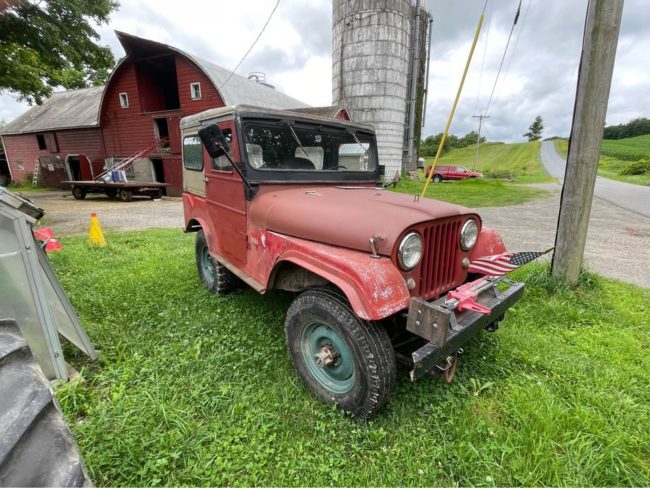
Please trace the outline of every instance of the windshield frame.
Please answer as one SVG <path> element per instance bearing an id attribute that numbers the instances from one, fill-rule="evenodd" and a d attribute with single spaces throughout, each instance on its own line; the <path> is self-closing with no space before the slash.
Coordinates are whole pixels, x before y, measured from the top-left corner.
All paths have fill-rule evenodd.
<path id="1" fill-rule="evenodd" d="M 375 134 L 370 128 L 336 120 L 317 120 L 293 116 L 293 114 L 281 117 L 275 114 L 260 114 L 237 115 L 237 119 L 240 156 L 245 168 L 245 174 L 251 183 L 359 183 L 371 183 L 380 184 L 381 181 L 376 139 Z M 347 131 L 351 130 L 370 140 L 370 151 L 376 162 L 375 168 L 370 171 L 319 171 L 295 169 L 291 170 L 281 169 L 257 169 L 250 164 L 246 148 L 246 135 L 248 127 L 257 125 L 282 127 L 286 128 L 287 124 L 296 129 L 317 130 L 331 127 L 335 130 Z"/>

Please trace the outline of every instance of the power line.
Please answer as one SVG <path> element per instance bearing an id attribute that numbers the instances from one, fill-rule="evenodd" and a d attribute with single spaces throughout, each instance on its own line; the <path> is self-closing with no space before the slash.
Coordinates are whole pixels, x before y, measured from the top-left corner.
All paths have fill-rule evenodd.
<path id="1" fill-rule="evenodd" d="M 512 36 L 513 32 L 519 18 L 521 8 L 522 0 L 519 0 L 518 7 L 514 19 L 513 23 L 506 45 L 500 64 L 498 72 L 491 93 L 488 103 L 485 110 L 484 109 L 484 114 L 487 114 L 496 88 L 503 65 L 508 49 Z"/>
<path id="2" fill-rule="evenodd" d="M 277 0 L 275 5 L 269 16 L 258 35 L 251 45 L 247 51 L 236 66 L 229 74 L 225 81 L 218 87 L 220 91 L 227 83 L 243 62 L 254 47 L 262 35 L 274 14 L 279 5 L 280 1 L 281 0 Z"/>
<path id="3" fill-rule="evenodd" d="M 512 49 L 507 65 L 500 83 L 497 89 L 496 93 L 497 97 L 503 87 L 506 78 L 518 47 L 519 41 L 522 35 L 528 15 L 533 0 L 529 0 L 524 13 L 523 18 Z"/>
<path id="4" fill-rule="evenodd" d="M 488 24 L 486 32 L 484 49 L 482 58 L 481 69 L 479 79 L 475 104 L 475 111 L 478 111 L 479 107 L 481 90 L 485 64 L 487 48 L 489 41 L 489 33 L 490 35 L 493 7 L 494 3 L 491 3 L 490 6 L 490 11 L 489 11 L 487 24 Z"/>

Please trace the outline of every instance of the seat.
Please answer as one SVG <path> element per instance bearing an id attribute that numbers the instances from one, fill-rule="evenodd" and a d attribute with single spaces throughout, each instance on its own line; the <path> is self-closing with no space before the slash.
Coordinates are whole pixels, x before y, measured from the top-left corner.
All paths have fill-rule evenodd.
<path id="1" fill-rule="evenodd" d="M 313 162 L 306 158 L 299 157 L 295 157 L 291 159 L 286 161 L 285 165 L 287 169 L 296 169 L 311 170 L 315 170 L 315 166 Z"/>

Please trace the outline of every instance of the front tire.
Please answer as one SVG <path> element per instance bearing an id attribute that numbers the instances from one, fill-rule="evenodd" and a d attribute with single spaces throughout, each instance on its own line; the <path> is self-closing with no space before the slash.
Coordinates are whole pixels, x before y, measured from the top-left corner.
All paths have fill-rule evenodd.
<path id="1" fill-rule="evenodd" d="M 201 229 L 197 234 L 195 244 L 195 257 L 199 276 L 205 287 L 213 294 L 226 294 L 236 290 L 239 286 L 239 279 L 223 265 L 214 259 L 210 254 L 206 238 L 204 233 Z"/>
<path id="2" fill-rule="evenodd" d="M 354 313 L 344 296 L 336 291 L 327 289 L 311 289 L 297 297 L 288 310 L 285 326 L 285 330 L 290 357 L 301 379 L 314 394 L 327 404 L 335 403 L 339 408 L 361 419 L 372 418 L 387 402 L 396 382 L 396 363 L 393 348 L 387 333 L 381 325 L 359 319 Z"/>

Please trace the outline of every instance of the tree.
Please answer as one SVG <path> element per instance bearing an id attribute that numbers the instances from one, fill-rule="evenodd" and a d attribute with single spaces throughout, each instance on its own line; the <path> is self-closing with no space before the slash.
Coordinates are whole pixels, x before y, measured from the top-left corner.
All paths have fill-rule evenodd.
<path id="1" fill-rule="evenodd" d="M 523 134 L 523 137 L 527 137 L 529 142 L 535 141 L 540 139 L 544 128 L 542 116 L 538 115 L 530 126 L 527 133 Z"/>
<path id="2" fill-rule="evenodd" d="M 107 24 L 110 14 L 120 5 L 114 0 L 16 0 L 0 13 L 0 92 L 10 91 L 20 100 L 40 104 L 51 94 L 54 87 L 71 89 L 103 84 L 114 64 L 114 59 L 109 47 L 98 45 L 99 35 L 94 29 L 92 24 Z"/>

